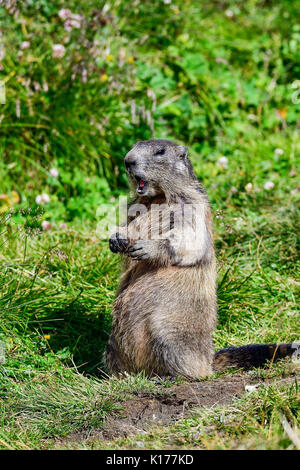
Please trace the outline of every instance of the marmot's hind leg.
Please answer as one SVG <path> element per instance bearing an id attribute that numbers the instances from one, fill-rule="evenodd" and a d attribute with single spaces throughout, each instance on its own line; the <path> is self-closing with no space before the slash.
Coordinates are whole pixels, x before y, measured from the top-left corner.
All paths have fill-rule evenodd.
<path id="1" fill-rule="evenodd" d="M 162 371 L 162 375 L 171 376 L 183 376 L 190 379 L 196 379 L 212 375 L 212 361 L 213 351 L 212 347 L 202 351 L 198 349 L 193 349 L 188 347 L 186 343 L 185 345 L 167 343 L 165 340 L 159 346 L 155 352 L 160 362 L 160 368 Z"/>
<path id="2" fill-rule="evenodd" d="M 111 335 L 109 339 L 107 347 L 103 357 L 104 361 L 109 373 L 117 375 L 125 372 L 126 368 L 122 360 L 119 350 L 118 346 L 113 336 Z"/>

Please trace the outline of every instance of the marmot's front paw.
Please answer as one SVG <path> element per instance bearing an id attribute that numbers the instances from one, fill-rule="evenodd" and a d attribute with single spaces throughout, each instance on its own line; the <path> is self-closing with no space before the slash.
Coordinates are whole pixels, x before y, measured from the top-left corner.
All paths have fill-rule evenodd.
<path id="1" fill-rule="evenodd" d="M 111 236 L 109 240 L 109 244 L 110 250 L 114 253 L 123 253 L 126 249 L 129 243 L 129 239 L 125 238 L 122 238 L 122 234 L 121 234 L 118 232 Z"/>
<path id="2" fill-rule="evenodd" d="M 135 260 L 141 260 L 154 258 L 157 254 L 157 248 L 158 246 L 157 241 L 153 240 L 138 240 L 131 246 L 127 249 L 125 254 Z"/>

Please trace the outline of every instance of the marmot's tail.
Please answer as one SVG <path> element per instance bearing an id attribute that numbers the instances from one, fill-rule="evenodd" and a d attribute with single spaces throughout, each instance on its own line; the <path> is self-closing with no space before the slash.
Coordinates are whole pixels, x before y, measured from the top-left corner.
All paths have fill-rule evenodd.
<path id="1" fill-rule="evenodd" d="M 239 347 L 230 347 L 217 351 L 214 356 L 213 369 L 218 372 L 226 369 L 227 368 L 239 368 L 248 369 L 252 367 L 259 367 L 264 365 L 268 361 L 275 361 L 279 359 L 293 355 L 297 349 L 297 345 L 293 342 L 288 344 L 252 344 Z M 298 346 L 300 349 L 300 344 Z"/>

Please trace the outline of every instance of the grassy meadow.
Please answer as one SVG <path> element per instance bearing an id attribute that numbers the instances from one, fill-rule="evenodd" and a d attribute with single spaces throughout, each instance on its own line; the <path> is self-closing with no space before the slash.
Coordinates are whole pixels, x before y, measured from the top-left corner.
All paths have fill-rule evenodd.
<path id="1" fill-rule="evenodd" d="M 97 225 L 101 223 L 98 207 L 116 207 L 119 196 L 129 193 L 122 158 L 135 141 L 151 138 L 167 138 L 188 146 L 196 173 L 207 190 L 213 209 L 218 269 L 219 323 L 214 337 L 216 348 L 252 343 L 299 341 L 299 283 L 300 25 L 298 0 L 200 0 L 107 0 L 69 0 L 1 0 L 0 6 L 0 121 L 0 449 L 56 449 L 57 441 L 73 433 L 90 432 L 102 426 L 107 415 L 121 408 L 123 400 L 140 392 L 155 393 L 155 383 L 141 374 L 121 380 L 108 378 L 103 367 L 102 356 L 111 327 L 111 309 L 120 274 L 120 257 L 109 252 L 107 241 L 97 237 Z M 110 448 L 295 449 L 295 443 L 284 430 L 283 418 L 287 420 L 294 433 L 299 435 L 299 390 L 296 382 L 285 387 L 261 388 L 231 406 L 210 410 L 180 421 L 169 427 L 159 427 L 140 436 L 104 443 L 98 440 L 70 443 L 70 448 Z M 258 376 L 283 377 L 296 370 L 296 365 L 285 361 L 264 371 L 251 371 Z"/>

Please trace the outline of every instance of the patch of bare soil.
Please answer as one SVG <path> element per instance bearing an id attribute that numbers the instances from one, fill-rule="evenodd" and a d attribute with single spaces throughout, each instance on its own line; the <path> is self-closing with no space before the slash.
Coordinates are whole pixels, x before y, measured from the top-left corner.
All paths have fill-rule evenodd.
<path id="1" fill-rule="evenodd" d="M 56 448 L 70 447 L 70 443 L 79 443 L 87 439 L 107 440 L 136 434 L 145 431 L 154 425 L 169 425 L 191 413 L 193 408 L 209 408 L 229 404 L 246 393 L 246 385 L 262 385 L 287 384 L 294 383 L 296 377 L 299 383 L 300 376 L 292 375 L 283 379 L 259 380 L 246 373 L 240 373 L 205 381 L 188 383 L 180 385 L 175 385 L 169 388 L 158 386 L 155 394 L 141 393 L 130 399 L 120 403 L 123 409 L 107 417 L 102 428 L 74 433 L 61 440 L 56 440 Z"/>

